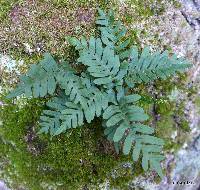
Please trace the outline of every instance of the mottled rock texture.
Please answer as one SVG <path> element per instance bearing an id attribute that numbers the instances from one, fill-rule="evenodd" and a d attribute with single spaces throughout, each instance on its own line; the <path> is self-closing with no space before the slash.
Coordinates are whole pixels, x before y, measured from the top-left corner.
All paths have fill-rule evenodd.
<path id="1" fill-rule="evenodd" d="M 0 190 L 9 190 L 3 181 L 0 181 Z"/>
<path id="2" fill-rule="evenodd" d="M 185 100 L 186 103 L 185 112 L 189 120 L 191 132 L 183 147 L 175 154 L 168 154 L 164 166 L 167 170 L 167 177 L 157 185 L 148 178 L 148 179 L 141 177 L 134 181 L 133 186 L 138 187 L 143 187 L 144 189 L 167 190 L 196 190 L 200 188 L 200 151 L 199 147 L 200 139 L 200 123 L 199 104 L 195 104 L 195 99 L 199 97 L 200 92 L 199 88 L 200 76 L 200 1 L 184 0 L 180 0 L 181 7 L 177 9 L 169 5 L 165 12 L 162 16 L 156 17 L 152 20 L 159 20 L 157 27 L 152 26 L 152 32 L 157 33 L 162 42 L 163 45 L 169 45 L 178 55 L 187 57 L 193 63 L 193 67 L 190 72 L 189 70 L 188 81 L 186 84 L 189 88 L 195 87 L 198 93 L 189 98 L 185 95 L 181 94 L 186 97 Z"/>

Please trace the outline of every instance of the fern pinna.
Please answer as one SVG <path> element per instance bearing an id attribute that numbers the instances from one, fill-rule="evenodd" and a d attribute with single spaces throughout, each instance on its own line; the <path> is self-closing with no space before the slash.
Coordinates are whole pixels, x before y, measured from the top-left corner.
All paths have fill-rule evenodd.
<path id="1" fill-rule="evenodd" d="M 117 152 L 121 150 L 125 155 L 130 154 L 135 162 L 141 157 L 142 161 L 142 166 L 145 171 L 149 169 L 156 171 L 160 177 L 164 177 L 159 163 L 165 158 L 162 154 L 163 140 L 154 136 L 154 128 L 147 125 L 148 116 L 138 104 L 141 96 L 137 94 L 130 93 L 130 88 L 134 89 L 134 85 L 138 83 L 149 83 L 159 78 L 164 79 L 175 74 L 183 71 L 191 66 L 187 61 L 181 58 L 177 58 L 175 55 L 171 56 L 166 51 L 162 53 L 157 52 L 151 53 L 147 47 L 140 53 L 137 47 L 131 46 L 129 37 L 126 40 L 126 29 L 119 21 L 115 21 L 112 10 L 106 15 L 103 11 L 99 9 L 99 16 L 96 22 L 101 33 L 99 37 L 92 37 L 88 40 L 82 36 L 80 39 L 73 37 L 68 38 L 70 44 L 74 46 L 79 53 L 77 64 L 81 64 L 85 66 L 85 72 L 79 73 L 74 70 L 66 61 L 59 65 L 50 54 L 45 54 L 43 59 L 38 65 L 32 65 L 28 72 L 20 77 L 20 82 L 15 90 L 8 95 L 9 99 L 23 94 L 27 97 L 43 97 L 47 95 L 54 95 L 47 104 L 47 109 L 44 110 L 40 118 L 40 124 L 41 128 L 39 133 L 49 133 L 53 136 L 61 134 L 69 129 L 83 126 L 85 121 L 89 123 L 96 117 L 101 117 L 104 129 L 104 133 L 108 140 L 113 142 Z"/>

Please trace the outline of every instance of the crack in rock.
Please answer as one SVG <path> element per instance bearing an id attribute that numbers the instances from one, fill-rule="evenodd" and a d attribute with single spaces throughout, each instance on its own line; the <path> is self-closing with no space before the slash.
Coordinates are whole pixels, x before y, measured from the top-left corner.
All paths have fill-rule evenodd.
<path id="1" fill-rule="evenodd" d="M 185 13 L 187 12 L 181 11 L 181 13 L 187 22 L 192 28 L 196 30 L 198 28 L 199 30 L 200 26 L 200 18 L 192 18 Z"/>
<path id="2" fill-rule="evenodd" d="M 183 6 L 183 10 L 181 12 L 187 22 L 193 29 L 198 30 L 200 29 L 200 0 L 194 0 L 190 1 L 186 0 L 180 0 L 180 2 Z"/>

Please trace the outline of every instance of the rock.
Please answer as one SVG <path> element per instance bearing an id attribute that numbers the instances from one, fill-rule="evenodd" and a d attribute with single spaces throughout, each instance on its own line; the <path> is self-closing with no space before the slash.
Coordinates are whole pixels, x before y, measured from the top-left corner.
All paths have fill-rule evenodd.
<path id="1" fill-rule="evenodd" d="M 3 181 L 0 180 L 0 190 L 10 190 L 8 188 Z"/>
<path id="2" fill-rule="evenodd" d="M 180 56 L 184 56 L 188 58 L 194 65 L 192 69 L 189 73 L 188 84 L 199 88 L 200 74 L 200 28 L 200 1 L 196 1 L 180 0 L 182 7 L 179 9 L 172 8 L 174 7 L 170 5 L 169 6 L 164 14 L 158 18 L 159 22 L 156 29 L 155 26 L 150 27 L 152 33 L 157 33 L 159 37 L 162 41 L 162 43 L 172 47 L 173 51 Z M 195 96 L 199 96 L 199 92 L 190 99 L 186 99 L 186 105 L 185 111 L 188 116 L 189 121 L 191 130 L 190 135 L 190 141 L 185 143 L 181 149 L 174 155 L 172 154 L 168 155 L 166 160 L 164 164 L 167 169 L 167 176 L 158 184 L 156 184 L 149 179 L 149 176 L 136 178 L 132 183 L 133 188 L 137 188 L 141 187 L 147 190 L 149 189 L 154 190 L 195 190 L 200 189 L 200 143 L 200 116 L 194 103 Z M 175 133 L 171 136 L 175 137 L 177 135 Z M 173 167 L 171 166 L 174 165 L 173 169 L 168 169 Z"/>

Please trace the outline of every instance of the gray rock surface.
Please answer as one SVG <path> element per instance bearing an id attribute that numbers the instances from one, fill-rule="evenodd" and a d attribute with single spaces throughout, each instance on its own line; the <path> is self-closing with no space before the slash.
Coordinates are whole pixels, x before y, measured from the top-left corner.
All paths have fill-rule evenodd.
<path id="1" fill-rule="evenodd" d="M 200 118 L 199 109 L 194 103 L 194 99 L 200 95 L 200 90 L 199 92 L 190 99 L 185 100 L 187 105 L 185 109 L 185 112 L 189 120 L 190 124 L 191 131 L 189 139 L 179 151 L 175 155 L 172 153 L 168 154 L 164 166 L 167 170 L 167 176 L 162 180 L 160 184 L 155 184 L 149 176 L 145 177 L 139 177 L 133 181 L 132 186 L 134 188 L 142 188 L 146 190 L 200 190 Z M 179 1 L 182 5 L 181 9 L 176 9 L 172 6 L 169 6 L 166 12 L 159 18 L 156 20 L 160 20 L 157 28 L 153 26 L 151 29 L 153 33 L 157 33 L 164 43 L 172 47 L 173 51 L 179 55 L 187 57 L 194 65 L 190 72 L 189 71 L 188 87 L 196 86 L 199 90 L 200 88 L 200 0 L 181 0 Z"/>
<path id="2" fill-rule="evenodd" d="M 3 181 L 0 180 L 0 190 L 9 190 Z"/>

